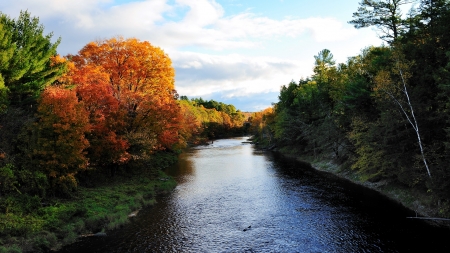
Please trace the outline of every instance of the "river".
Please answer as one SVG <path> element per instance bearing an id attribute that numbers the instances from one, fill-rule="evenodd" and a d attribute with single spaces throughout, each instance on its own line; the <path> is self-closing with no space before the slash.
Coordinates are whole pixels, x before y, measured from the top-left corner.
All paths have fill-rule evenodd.
<path id="1" fill-rule="evenodd" d="M 59 252 L 256 252 L 450 252 L 450 230 L 432 227 L 419 220 L 405 219 L 414 214 L 377 193 L 333 176 L 304 166 L 295 161 L 283 158 L 269 152 L 258 151 L 250 144 L 244 143 L 245 137 L 215 141 L 210 145 L 193 148 L 180 155 L 179 162 L 166 172 L 177 179 L 178 185 L 172 193 L 159 198 L 156 205 L 142 211 L 124 228 L 109 232 L 108 236 L 87 238 L 64 248 Z"/>

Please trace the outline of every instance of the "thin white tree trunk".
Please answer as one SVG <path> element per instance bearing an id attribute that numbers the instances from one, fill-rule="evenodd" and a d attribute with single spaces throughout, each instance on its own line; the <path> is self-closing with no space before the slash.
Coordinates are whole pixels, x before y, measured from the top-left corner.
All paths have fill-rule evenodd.
<path id="1" fill-rule="evenodd" d="M 418 123 L 415 116 L 412 104 L 411 103 L 408 91 L 407 90 L 406 84 L 402 70 L 401 70 L 399 66 L 399 71 L 402 81 L 403 87 L 401 90 L 405 95 L 407 100 L 407 104 L 409 108 L 410 112 L 410 113 L 407 112 L 400 101 L 395 97 L 393 93 L 385 89 L 383 89 L 386 94 L 399 106 L 402 112 L 406 117 L 408 121 L 414 130 L 416 134 L 418 141 L 419 146 L 421 153 L 422 159 L 427 171 L 429 177 L 432 178 L 430 170 L 427 162 L 425 157 L 424 150 L 421 139 Z"/>
<path id="2" fill-rule="evenodd" d="M 402 71 L 399 67 L 399 72 L 401 76 L 403 85 L 403 92 L 405 95 L 407 99 L 407 103 L 410 109 L 412 118 L 413 118 L 413 122 L 408 115 L 401 105 L 400 106 L 403 112 L 412 126 L 416 133 L 418 139 L 418 143 L 420 148 L 421 153 L 423 162 L 425 166 L 429 177 L 431 178 L 431 173 L 429 168 L 425 157 L 421 139 L 420 134 L 419 128 L 414 112 L 412 104 L 411 104 L 405 81 L 403 75 Z"/>
<path id="3" fill-rule="evenodd" d="M 425 154 L 420 134 L 419 127 L 409 95 L 406 84 L 405 76 L 400 65 L 400 59 L 396 60 L 398 70 L 400 75 L 402 84 L 401 87 L 394 84 L 390 77 L 384 78 L 380 77 L 385 80 L 381 80 L 381 90 L 391 98 L 394 103 L 398 105 L 401 111 L 406 117 L 408 121 L 414 130 L 416 134 L 421 154 L 423 162 L 427 171 L 428 175 L 430 179 L 432 178 L 429 166 L 425 157 Z M 397 100 L 396 90 L 400 90 L 405 96 L 408 109 L 407 109 L 402 105 L 406 102 L 401 102 L 398 98 Z M 390 87 L 394 89 L 387 88 L 387 86 L 392 86 Z"/>

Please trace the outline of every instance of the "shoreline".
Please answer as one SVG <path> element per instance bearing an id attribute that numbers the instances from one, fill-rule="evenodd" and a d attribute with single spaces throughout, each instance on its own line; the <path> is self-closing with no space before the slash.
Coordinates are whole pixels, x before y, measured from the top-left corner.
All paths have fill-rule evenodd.
<path id="1" fill-rule="evenodd" d="M 353 183 L 375 191 L 408 209 L 416 213 L 416 217 L 404 217 L 407 218 L 414 218 L 421 219 L 431 225 L 441 227 L 450 228 L 450 220 L 440 216 L 439 217 L 438 208 L 432 204 L 426 192 L 421 192 L 416 189 L 409 188 L 402 185 L 390 182 L 387 180 L 381 180 L 377 182 L 371 182 L 362 180 L 360 175 L 356 172 L 349 169 L 344 169 L 329 159 L 321 158 L 320 161 L 314 161 L 312 157 L 305 156 L 301 156 L 278 150 L 271 150 L 265 149 L 265 150 L 277 153 L 289 159 L 293 159 L 300 163 L 304 163 L 316 170 L 321 172 L 330 174 Z"/>
<path id="2" fill-rule="evenodd" d="M 16 219 L 36 221 L 41 225 L 32 231 L 34 232 L 21 235 L 13 234 L 0 237 L 0 252 L 13 253 L 24 252 L 57 252 L 64 247 L 76 242 L 82 238 L 92 236 L 107 236 L 107 232 L 120 228 L 129 223 L 138 213 L 141 209 L 150 207 L 156 203 L 157 196 L 166 194 L 175 188 L 176 181 L 159 170 L 159 175 L 154 177 L 138 175 L 128 176 L 119 176 L 109 182 L 101 184 L 95 187 L 80 187 L 75 197 L 71 199 L 64 199 L 54 198 L 34 212 L 26 216 L 8 216 Z M 27 226 L 22 223 L 11 224 L 17 226 Z"/>
<path id="3" fill-rule="evenodd" d="M 385 179 L 380 180 L 375 182 L 371 182 L 363 179 L 363 175 L 345 166 L 337 164 L 331 158 L 322 156 L 318 157 L 296 154 L 283 147 L 279 147 L 275 144 L 259 143 L 259 141 L 252 136 L 247 141 L 255 145 L 255 149 L 276 153 L 286 158 L 291 159 L 304 164 L 317 171 L 329 174 L 352 183 L 375 191 L 389 199 L 397 203 L 415 213 L 415 217 L 404 217 L 412 219 L 420 219 L 431 225 L 450 229 L 450 219 L 439 212 L 439 203 L 433 202 L 431 193 L 427 192 Z"/>

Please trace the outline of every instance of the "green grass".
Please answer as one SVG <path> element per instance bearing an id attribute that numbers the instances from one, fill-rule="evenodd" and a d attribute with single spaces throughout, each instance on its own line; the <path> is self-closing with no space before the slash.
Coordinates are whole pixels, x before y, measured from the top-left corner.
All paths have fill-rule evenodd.
<path id="1" fill-rule="evenodd" d="M 79 187 L 75 196 L 71 199 L 49 199 L 47 206 L 35 205 L 25 210 L 18 204 L 24 202 L 33 204 L 34 199 L 25 201 L 12 198 L 9 212 L 0 214 L 0 249 L 0 253 L 7 252 L 43 252 L 53 249 L 57 249 L 63 245 L 73 243 L 80 235 L 95 233 L 119 228 L 129 222 L 128 215 L 132 212 L 155 203 L 155 198 L 158 194 L 167 192 L 173 189 L 176 185 L 175 181 L 159 171 L 159 176 L 153 179 L 138 175 L 130 178 L 118 177 L 116 179 L 93 188 Z"/>

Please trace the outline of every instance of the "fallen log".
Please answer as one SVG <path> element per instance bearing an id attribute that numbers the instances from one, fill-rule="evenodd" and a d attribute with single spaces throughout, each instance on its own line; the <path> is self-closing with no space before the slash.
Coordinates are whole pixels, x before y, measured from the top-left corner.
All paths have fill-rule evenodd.
<path id="1" fill-rule="evenodd" d="M 411 219 L 415 219 L 430 220 L 437 220 L 446 221 L 450 221 L 450 219 L 445 218 L 441 218 L 427 217 L 407 217 L 405 218 Z"/>

